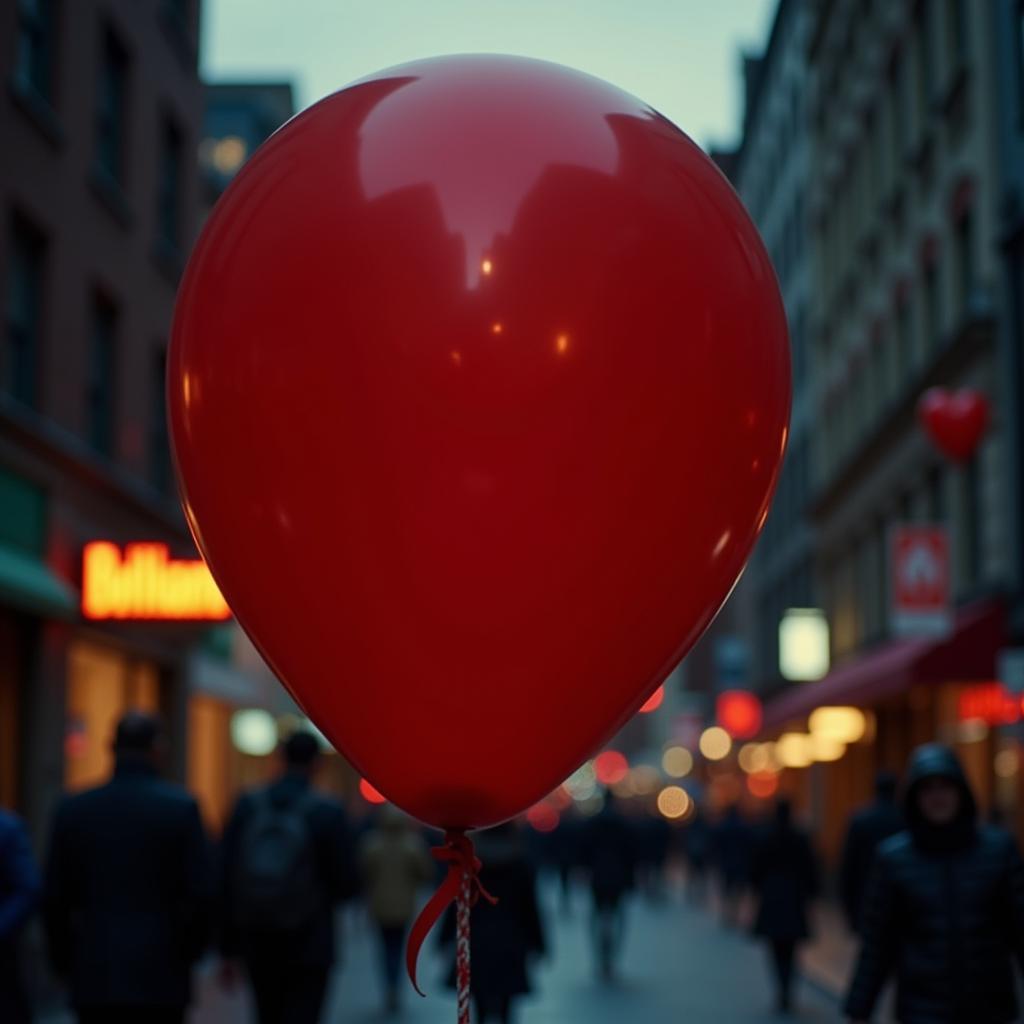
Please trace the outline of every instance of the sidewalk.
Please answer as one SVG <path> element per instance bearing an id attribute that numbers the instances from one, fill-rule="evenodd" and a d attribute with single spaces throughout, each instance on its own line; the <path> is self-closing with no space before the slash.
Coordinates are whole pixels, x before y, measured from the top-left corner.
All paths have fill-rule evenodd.
<path id="1" fill-rule="evenodd" d="M 797 1014 L 783 1019 L 774 1014 L 767 954 L 746 933 L 723 927 L 709 911 L 686 904 L 677 887 L 657 906 L 638 896 L 630 903 L 620 981 L 611 985 L 601 984 L 595 976 L 589 940 L 588 894 L 577 890 L 569 916 L 557 913 L 553 889 L 545 886 L 543 895 L 552 953 L 535 973 L 536 992 L 522 1000 L 516 1024 L 678 1024 L 766 1024 L 786 1020 L 814 1024 L 837 1020 L 838 1004 L 817 984 L 802 984 L 797 993 Z M 349 911 L 343 923 L 345 960 L 335 976 L 324 1024 L 368 1024 L 385 1021 L 377 984 L 375 939 L 361 914 Z M 455 1001 L 440 981 L 447 969 L 429 939 L 421 960 L 421 981 L 429 997 L 423 1001 L 409 990 L 399 1024 L 455 1024 Z M 192 1016 L 190 1024 L 245 1024 L 252 1019 L 245 996 L 224 997 L 208 975 L 203 982 L 201 1006 Z"/>

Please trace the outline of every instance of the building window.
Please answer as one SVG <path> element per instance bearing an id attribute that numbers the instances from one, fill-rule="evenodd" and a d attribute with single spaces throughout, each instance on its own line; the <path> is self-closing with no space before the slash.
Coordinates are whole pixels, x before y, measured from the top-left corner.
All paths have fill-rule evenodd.
<path id="1" fill-rule="evenodd" d="M 924 333 L 923 346 L 926 353 L 932 352 L 940 347 L 940 318 L 938 278 L 937 269 L 934 263 L 930 263 L 925 266 L 923 276 L 924 325 Z"/>
<path id="2" fill-rule="evenodd" d="M 53 96 L 54 57 L 56 36 L 55 0 L 17 0 L 18 16 L 14 76 L 16 84 L 23 90 L 29 90 L 52 106 Z"/>
<path id="3" fill-rule="evenodd" d="M 116 363 L 117 310 L 109 300 L 99 294 L 93 298 L 92 332 L 87 391 L 87 428 L 89 442 L 96 451 L 107 457 L 113 455 L 115 418 L 114 414 Z"/>
<path id="4" fill-rule="evenodd" d="M 34 407 L 37 399 L 37 381 L 43 305 L 45 242 L 43 236 L 21 217 L 15 217 L 10 236 L 10 256 L 7 301 L 7 339 L 2 370 L 3 388 L 22 403 Z"/>
<path id="5" fill-rule="evenodd" d="M 181 250 L 181 234 L 183 174 L 183 147 L 182 135 L 174 122 L 168 118 L 163 123 L 161 146 L 157 220 L 160 240 L 175 250 Z"/>
<path id="6" fill-rule="evenodd" d="M 155 488 L 164 493 L 169 492 L 171 485 L 171 464 L 166 412 L 166 350 L 160 349 L 157 353 L 153 366 L 151 401 L 152 418 L 150 428 L 150 463 L 151 480 Z"/>
<path id="7" fill-rule="evenodd" d="M 897 392 L 901 391 L 912 365 L 912 354 L 913 344 L 912 337 L 911 304 L 908 296 L 903 296 L 898 300 L 895 319 L 896 335 L 896 370 Z"/>
<path id="8" fill-rule="evenodd" d="M 110 29 L 104 31 L 97 94 L 96 123 L 96 164 L 108 180 L 120 185 L 125 181 L 125 164 L 128 79 L 128 53 Z"/>
<path id="9" fill-rule="evenodd" d="M 957 308 L 961 314 L 966 312 L 974 286 L 973 235 L 973 221 L 970 209 L 964 209 L 954 227 L 954 248 L 956 272 L 956 288 Z"/>
<path id="10" fill-rule="evenodd" d="M 968 48 L 968 26 L 967 9 L 965 0 L 946 0 L 946 18 L 950 44 L 950 53 L 953 59 L 953 64 L 956 69 L 962 66 L 967 62 Z"/>

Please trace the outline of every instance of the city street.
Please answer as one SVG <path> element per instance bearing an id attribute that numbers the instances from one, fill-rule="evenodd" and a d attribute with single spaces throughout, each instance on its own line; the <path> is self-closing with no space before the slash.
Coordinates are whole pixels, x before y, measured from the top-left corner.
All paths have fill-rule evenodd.
<path id="1" fill-rule="evenodd" d="M 660 908 L 642 899 L 634 899 L 629 909 L 625 954 L 619 981 L 609 986 L 598 983 L 590 961 L 586 930 L 589 919 L 585 893 L 578 890 L 570 916 L 555 914 L 554 892 L 545 892 L 546 921 L 553 954 L 536 974 L 536 992 L 521 1002 L 516 1024 L 620 1024 L 624 1019 L 640 1024 L 685 1021 L 689 1024 L 734 1024 L 795 1020 L 810 1024 L 838 1019 L 837 1003 L 815 987 L 804 983 L 797 992 L 797 1013 L 787 1019 L 774 1014 L 765 950 L 744 934 L 726 929 L 705 910 L 688 906 L 677 891 Z M 332 983 L 331 1011 L 324 1016 L 324 1023 L 385 1021 L 378 992 L 374 940 L 365 922 L 350 912 L 345 921 L 345 962 Z M 425 1001 L 410 993 L 400 1019 L 411 1024 L 454 1024 L 455 1001 L 442 984 L 445 968 L 430 941 L 421 959 L 421 981 L 429 995 Z M 250 1020 L 243 999 L 225 1000 L 208 978 L 201 1010 L 194 1015 L 190 1024 L 241 1024 Z"/>

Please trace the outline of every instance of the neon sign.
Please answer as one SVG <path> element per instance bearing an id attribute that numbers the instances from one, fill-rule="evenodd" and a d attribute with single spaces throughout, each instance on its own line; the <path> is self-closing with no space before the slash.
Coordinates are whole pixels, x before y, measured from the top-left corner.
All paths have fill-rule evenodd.
<path id="1" fill-rule="evenodd" d="M 85 545 L 83 553 L 82 613 L 89 620 L 225 620 L 231 613 L 204 561 L 198 559 L 172 559 L 166 544 L 155 542 L 130 543 L 123 550 L 111 542 L 95 541 Z"/>

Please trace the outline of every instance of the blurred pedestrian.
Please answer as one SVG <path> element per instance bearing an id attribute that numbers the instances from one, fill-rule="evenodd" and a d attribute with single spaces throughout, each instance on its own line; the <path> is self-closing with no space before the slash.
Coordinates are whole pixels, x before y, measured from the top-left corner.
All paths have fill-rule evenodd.
<path id="1" fill-rule="evenodd" d="M 726 924 L 734 925 L 738 924 L 742 896 L 748 884 L 754 836 L 751 828 L 743 818 L 738 805 L 732 804 L 713 831 L 713 859 L 718 875 L 721 894 L 723 920 Z"/>
<path id="2" fill-rule="evenodd" d="M 81 1024 L 169 1024 L 182 1021 L 190 998 L 190 969 L 206 948 L 212 893 L 208 845 L 195 800 L 183 789 L 158 777 L 165 746 L 159 719 L 143 712 L 129 712 L 119 721 L 114 739 L 115 770 L 109 783 L 64 799 L 56 811 L 46 869 L 44 907 L 50 955 L 55 971 L 68 982 L 72 1001 Z"/>
<path id="3" fill-rule="evenodd" d="M 260 1024 L 315 1024 L 319 1019 L 336 953 L 335 907 L 358 890 L 349 824 L 341 804 L 313 790 L 313 780 L 320 762 L 319 742 L 311 732 L 296 731 L 281 745 L 284 773 L 270 785 L 241 796 L 232 813 L 223 838 L 224 899 L 221 944 L 223 957 L 222 980 L 229 989 L 234 983 L 236 957 L 244 961 L 253 991 Z"/>
<path id="4" fill-rule="evenodd" d="M 672 828 L 664 818 L 659 816 L 639 819 L 634 826 L 637 832 L 637 869 L 642 890 L 651 902 L 660 903 L 664 896 L 663 886 L 665 867 L 672 838 Z"/>
<path id="5" fill-rule="evenodd" d="M 580 864 L 588 879 L 592 897 L 594 937 L 600 976 L 606 981 L 612 979 L 623 942 L 625 929 L 625 897 L 634 886 L 636 853 L 635 836 L 629 824 L 617 809 L 610 794 L 600 812 L 584 824 L 580 840 Z"/>
<path id="6" fill-rule="evenodd" d="M 683 848 L 687 871 L 687 897 L 692 902 L 701 904 L 705 901 L 707 893 L 707 878 L 712 852 L 712 831 L 702 807 L 698 806 L 683 833 Z"/>
<path id="7" fill-rule="evenodd" d="M 37 903 L 41 886 L 27 834 L 21 821 L 13 815 L 0 810 L 0 1020 L 8 1024 L 28 1024 L 31 1015 L 19 958 L 19 938 Z"/>
<path id="8" fill-rule="evenodd" d="M 854 814 L 849 825 L 842 852 L 839 881 L 842 904 L 849 927 L 855 933 L 859 933 L 865 890 L 876 850 L 882 842 L 903 829 L 904 819 L 896 800 L 897 780 L 894 774 L 883 771 L 877 775 L 875 783 L 875 799 L 873 803 Z"/>
<path id="9" fill-rule="evenodd" d="M 787 800 L 778 800 L 774 820 L 766 829 L 756 846 L 751 865 L 751 879 L 758 901 L 754 933 L 767 940 L 770 946 L 777 993 L 777 1009 L 787 1014 L 792 1008 L 792 985 L 796 951 L 799 943 L 810 936 L 808 908 L 818 892 L 818 873 L 817 864 L 809 838 L 793 824 L 791 806 Z"/>
<path id="10" fill-rule="evenodd" d="M 880 845 L 868 886 L 862 919 L 862 948 L 846 1002 L 846 1012 L 853 1021 L 867 1021 L 886 979 L 894 973 L 897 981 L 896 1017 L 903 1024 L 999 1024 L 1018 1020 L 1013 961 L 1024 952 L 1024 869 L 1013 838 L 1002 829 L 978 824 L 975 800 L 954 751 L 936 743 L 915 750 L 906 775 L 903 805 L 907 829 Z"/>
<path id="11" fill-rule="evenodd" d="M 529 962 L 531 957 L 543 955 L 546 950 L 546 940 L 537 898 L 535 870 L 526 855 L 523 842 L 515 823 L 507 823 L 480 833 L 475 839 L 476 851 L 483 865 L 480 875 L 481 885 L 498 901 L 494 904 L 481 898 L 471 910 L 471 992 L 476 1005 L 475 1021 L 479 1024 L 495 1021 L 501 1024 L 511 1024 L 515 1000 L 530 991 Z M 456 914 L 453 906 L 446 915 L 441 932 L 441 943 L 454 944 L 456 937 Z M 455 987 L 454 969 L 449 978 L 449 985 Z"/>
<path id="12" fill-rule="evenodd" d="M 405 814 L 388 804 L 379 813 L 376 826 L 362 838 L 359 849 L 359 862 L 369 914 L 377 927 L 381 944 L 381 960 L 387 1012 L 396 1013 L 399 1007 L 399 984 L 405 936 L 416 909 L 416 899 L 419 888 L 434 879 L 434 862 L 424 841 Z"/>

